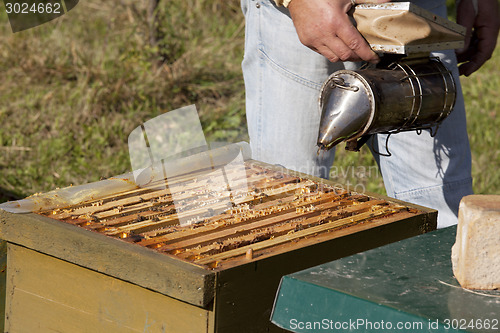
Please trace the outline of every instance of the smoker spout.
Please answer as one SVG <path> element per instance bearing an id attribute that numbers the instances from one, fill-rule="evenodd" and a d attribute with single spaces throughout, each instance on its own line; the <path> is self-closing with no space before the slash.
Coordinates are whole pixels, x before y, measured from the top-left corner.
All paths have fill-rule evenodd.
<path id="1" fill-rule="evenodd" d="M 321 133 L 320 134 L 318 138 L 317 145 L 321 150 L 329 150 L 346 139 L 348 138 L 346 137 L 339 136 L 335 136 L 331 133 L 335 131 L 330 131 L 326 130 L 328 131 L 323 131 L 324 133 L 319 132 Z"/>
<path id="2" fill-rule="evenodd" d="M 371 105 L 368 91 L 365 85 L 361 80 L 357 72 L 346 70 L 334 72 L 323 86 L 320 93 L 320 108 L 322 113 L 317 144 L 321 149 L 329 150 L 341 142 L 354 136 L 363 130 L 370 117 L 371 111 Z"/>

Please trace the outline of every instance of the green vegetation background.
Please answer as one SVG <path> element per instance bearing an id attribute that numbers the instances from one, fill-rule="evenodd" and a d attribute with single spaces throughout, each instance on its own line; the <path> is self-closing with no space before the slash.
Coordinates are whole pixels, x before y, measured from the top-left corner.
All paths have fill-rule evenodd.
<path id="1" fill-rule="evenodd" d="M 141 123 L 166 111 L 195 103 L 201 115 L 202 124 L 209 141 L 247 141 L 244 107 L 244 88 L 240 64 L 243 56 L 244 38 L 244 20 L 239 7 L 239 1 L 203 0 L 160 1 L 157 41 L 155 47 L 150 44 L 151 30 L 147 15 L 147 1 L 120 0 L 110 1 L 85 0 L 63 17 L 33 29 L 12 34 L 4 9 L 0 10 L 0 201 L 47 191 L 55 188 L 86 183 L 130 171 L 127 143 L 128 134 Z M 480 71 L 469 78 L 462 79 L 467 107 L 469 131 L 473 156 L 474 189 L 479 194 L 500 194 L 500 154 L 498 149 L 500 121 L 498 116 L 500 88 L 500 48 Z M 337 183 L 384 194 L 382 179 L 368 149 L 358 153 L 345 152 L 341 146 L 332 173 Z"/>

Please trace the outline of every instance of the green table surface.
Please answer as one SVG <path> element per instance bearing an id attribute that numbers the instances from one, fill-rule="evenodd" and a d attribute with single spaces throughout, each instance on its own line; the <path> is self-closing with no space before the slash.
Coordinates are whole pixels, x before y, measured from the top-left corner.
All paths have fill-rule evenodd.
<path id="1" fill-rule="evenodd" d="M 293 332 L 500 332 L 500 291 L 475 291 L 462 289 L 453 275 L 451 264 L 451 248 L 455 241 L 456 227 L 449 227 L 334 261 L 283 277 L 276 298 L 271 320 L 275 325 Z"/>

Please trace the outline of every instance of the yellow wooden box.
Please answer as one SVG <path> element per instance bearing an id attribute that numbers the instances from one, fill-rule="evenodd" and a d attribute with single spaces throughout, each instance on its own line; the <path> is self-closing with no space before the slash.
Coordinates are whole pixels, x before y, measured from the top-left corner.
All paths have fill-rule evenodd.
<path id="1" fill-rule="evenodd" d="M 178 257 L 172 253 L 141 246 L 137 242 L 88 230 L 91 223 L 85 223 L 86 227 L 33 213 L 15 214 L 0 210 L 1 261 L 0 321 L 4 332 L 181 332 L 281 332 L 269 320 L 274 298 L 280 279 L 284 275 L 435 229 L 436 225 L 436 211 L 376 195 L 354 195 L 364 200 L 354 203 L 360 207 L 371 203 L 399 208 L 392 213 L 378 216 L 371 213 L 352 218 L 354 213 L 346 214 L 337 210 L 328 216 L 339 215 L 334 219 L 358 221 L 329 229 L 329 221 L 323 221 L 315 226 L 323 228 L 324 232 L 306 232 L 307 236 L 298 237 L 303 230 L 287 232 L 247 246 L 256 248 L 252 256 L 248 256 L 245 246 L 236 255 L 220 265 Z M 291 172 L 285 177 L 295 177 L 297 182 L 304 181 L 330 186 L 328 182 Z M 306 214 L 303 219 L 293 219 L 303 223 L 320 215 L 297 208 L 297 214 Z M 251 219 L 238 226 L 248 229 Z M 279 237 L 290 237 L 288 242 L 277 241 Z M 273 170 L 273 167 L 257 163 L 262 168 Z M 266 195 L 259 198 L 269 201 L 274 197 Z M 287 226 L 289 221 L 285 219 L 279 224 Z M 234 228 L 233 224 L 222 228 Z"/>

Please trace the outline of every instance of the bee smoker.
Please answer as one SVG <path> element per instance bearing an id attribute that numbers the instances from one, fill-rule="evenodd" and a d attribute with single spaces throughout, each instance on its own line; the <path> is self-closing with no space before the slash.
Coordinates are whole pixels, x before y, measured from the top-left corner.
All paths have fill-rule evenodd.
<path id="1" fill-rule="evenodd" d="M 357 151 L 373 133 L 394 133 L 413 130 L 434 129 L 434 135 L 438 126 L 452 111 L 456 97 L 456 86 L 452 75 L 437 57 L 430 57 L 430 52 L 463 47 L 465 28 L 407 2 L 376 5 L 359 5 L 355 7 L 353 16 L 358 29 L 368 42 L 373 50 L 380 54 L 381 62 L 374 68 L 367 67 L 356 70 L 340 70 L 332 74 L 324 83 L 320 92 L 319 103 L 322 114 L 317 145 L 322 149 L 329 149 L 346 140 L 346 149 Z"/>

